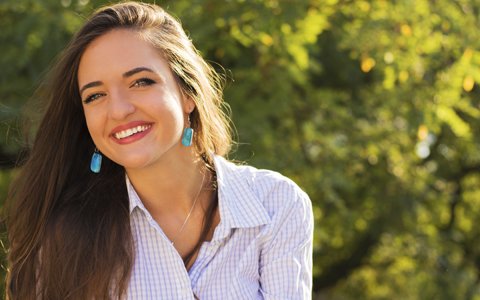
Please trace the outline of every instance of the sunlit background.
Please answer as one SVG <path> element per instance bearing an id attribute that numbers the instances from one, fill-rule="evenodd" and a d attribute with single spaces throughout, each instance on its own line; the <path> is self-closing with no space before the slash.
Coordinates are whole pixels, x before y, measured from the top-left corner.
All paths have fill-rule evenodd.
<path id="1" fill-rule="evenodd" d="M 229 157 L 260 167 L 279 171 L 295 180 L 312 198 L 315 216 L 314 271 L 314 299 L 480 299 L 480 143 L 480 29 L 480 1 L 444 0 L 365 1 L 315 0 L 229 0 L 155 1 L 178 17 L 203 55 L 226 77 L 225 99 L 230 104 L 238 133 L 236 150 Z M 24 105 L 40 82 L 45 71 L 87 15 L 107 1 L 71 0 L 0 0 L 0 199 L 4 199 L 17 159 L 26 147 L 20 128 L 22 117 L 37 118 L 38 107 Z"/>

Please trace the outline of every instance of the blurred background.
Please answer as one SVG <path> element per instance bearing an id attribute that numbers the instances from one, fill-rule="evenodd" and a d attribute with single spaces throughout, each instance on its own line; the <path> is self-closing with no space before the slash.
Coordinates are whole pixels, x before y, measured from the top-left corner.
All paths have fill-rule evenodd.
<path id="1" fill-rule="evenodd" d="M 282 0 L 187 0 L 165 1 L 155 1 L 178 17 L 200 51 L 227 79 L 225 98 L 231 107 L 238 134 L 238 145 L 230 157 L 259 167 L 276 170 L 294 179 L 312 198 L 316 223 L 314 247 L 314 299 L 480 299 L 480 201 L 480 29 L 480 0 L 406 0 L 400 1 Z M 9 183 L 15 172 L 15 162 L 26 147 L 21 131 L 22 115 L 32 119 L 37 108 L 24 106 L 41 80 L 48 66 L 89 14 L 108 1 L 88 0 L 0 0 L 0 200 L 5 198 Z M 5 228 L 1 234 L 5 243 Z"/>

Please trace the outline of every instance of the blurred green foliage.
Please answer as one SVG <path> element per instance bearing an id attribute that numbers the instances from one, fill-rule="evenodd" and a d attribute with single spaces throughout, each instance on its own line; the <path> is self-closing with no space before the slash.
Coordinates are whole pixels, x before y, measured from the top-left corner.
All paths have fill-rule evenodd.
<path id="1" fill-rule="evenodd" d="M 156 2 L 178 17 L 203 55 L 228 77 L 224 98 L 231 105 L 240 143 L 232 157 L 247 161 L 253 165 L 280 171 L 298 182 L 312 197 L 316 222 L 314 254 L 314 299 L 480 299 L 480 229 L 475 225 L 480 215 L 480 87 L 480 39 L 479 22 L 480 0 L 446 0 L 365 1 L 315 0 L 282 1 L 278 0 L 172 0 Z M 1 0 L 0 5 L 0 163 L 5 168 L 13 167 L 13 159 L 25 146 L 19 140 L 19 119 L 21 108 L 39 81 L 45 69 L 90 12 L 106 2 L 89 0 Z M 4 198 L 11 172 L 7 170 L 0 174 L 0 196 Z"/>

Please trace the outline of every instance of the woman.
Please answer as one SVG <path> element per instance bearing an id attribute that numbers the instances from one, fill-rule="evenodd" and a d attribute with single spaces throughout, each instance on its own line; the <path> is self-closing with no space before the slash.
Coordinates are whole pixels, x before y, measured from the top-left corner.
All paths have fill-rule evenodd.
<path id="1" fill-rule="evenodd" d="M 231 142 L 229 120 L 222 112 L 221 92 L 217 75 L 200 56 L 176 20 L 156 5 L 128 2 L 106 7 L 94 13 L 66 48 L 45 85 L 46 97 L 49 102 L 29 156 L 11 191 L 8 227 L 10 244 L 7 295 L 11 299 L 307 299 L 311 297 L 311 256 L 313 221 L 309 199 L 293 182 L 274 172 L 234 165 L 223 158 L 229 151 Z"/>

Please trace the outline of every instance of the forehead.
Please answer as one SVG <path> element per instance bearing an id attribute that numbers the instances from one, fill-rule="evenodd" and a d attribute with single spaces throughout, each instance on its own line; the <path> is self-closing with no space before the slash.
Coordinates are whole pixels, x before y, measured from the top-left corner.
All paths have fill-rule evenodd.
<path id="1" fill-rule="evenodd" d="M 140 66 L 149 67 L 159 72 L 166 71 L 165 68 L 169 69 L 167 63 L 159 50 L 154 48 L 151 44 L 141 38 L 139 34 L 132 30 L 124 29 L 116 29 L 106 33 L 92 41 L 87 47 L 81 57 L 78 72 L 78 80 L 80 84 L 90 80 L 99 80 L 103 77 L 111 76 L 114 74 L 123 74 L 124 72 Z"/>

